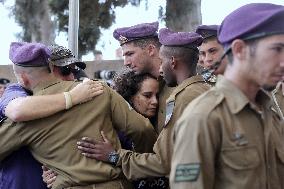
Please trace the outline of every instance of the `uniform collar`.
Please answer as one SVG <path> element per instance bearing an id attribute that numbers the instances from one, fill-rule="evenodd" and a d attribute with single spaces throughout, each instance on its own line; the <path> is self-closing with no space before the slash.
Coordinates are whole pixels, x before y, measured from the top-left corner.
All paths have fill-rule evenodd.
<path id="1" fill-rule="evenodd" d="M 255 109 L 255 105 L 251 103 L 246 95 L 237 87 L 231 81 L 227 80 L 224 76 L 220 75 L 218 75 L 217 83 L 216 84 L 216 88 L 220 89 L 224 95 L 230 110 L 233 114 L 235 114 L 241 111 L 245 106 L 249 104 L 252 109 Z M 257 96 L 258 100 L 263 107 L 267 107 L 270 108 L 272 104 L 269 96 L 265 91 L 261 90 L 257 93 Z"/>
<path id="2" fill-rule="evenodd" d="M 275 88 L 272 92 L 272 94 L 276 95 L 275 94 L 277 93 L 281 95 L 282 96 L 284 96 L 284 95 L 282 91 L 282 82 L 278 82 L 277 86 Z"/>
<path id="3" fill-rule="evenodd" d="M 62 82 L 62 80 L 55 77 L 49 79 L 48 80 L 42 81 L 32 89 L 33 93 L 35 93 L 39 91 L 47 88 L 55 84 Z"/>
<path id="4" fill-rule="evenodd" d="M 170 96 L 167 101 L 169 101 L 174 100 L 176 95 L 186 88 L 188 86 L 194 83 L 199 82 L 204 82 L 204 80 L 202 76 L 200 75 L 197 75 L 193 76 L 189 78 L 188 78 L 185 80 L 180 84 L 176 87 Z"/>

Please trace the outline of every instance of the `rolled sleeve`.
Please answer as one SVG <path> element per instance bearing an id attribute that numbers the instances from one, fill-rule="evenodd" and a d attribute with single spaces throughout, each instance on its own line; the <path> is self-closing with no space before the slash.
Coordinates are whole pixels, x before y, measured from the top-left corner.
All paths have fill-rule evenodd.
<path id="1" fill-rule="evenodd" d="M 5 90 L 1 98 L 0 99 L 0 119 L 3 119 L 5 116 L 5 109 L 7 105 L 8 105 L 10 101 L 19 97 L 23 97 L 28 96 L 28 94 L 27 92 L 21 85 L 17 84 L 10 84 L 12 85 L 8 85 L 8 86 Z"/>

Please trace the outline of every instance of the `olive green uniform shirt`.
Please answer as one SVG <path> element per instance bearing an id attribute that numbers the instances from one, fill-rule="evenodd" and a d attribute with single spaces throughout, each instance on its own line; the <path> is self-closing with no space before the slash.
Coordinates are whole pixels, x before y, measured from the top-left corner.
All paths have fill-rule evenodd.
<path id="1" fill-rule="evenodd" d="M 175 128 L 174 135 L 174 151 L 172 159 L 172 167 L 170 177 L 170 187 L 176 189 L 280 189 L 284 189 L 284 129 L 280 122 L 280 118 L 278 114 L 271 110 L 272 102 L 268 94 L 260 90 L 257 96 L 257 100 L 262 108 L 258 108 L 250 102 L 243 92 L 232 83 L 220 75 L 216 86 L 193 101 L 184 111 Z"/>
<path id="2" fill-rule="evenodd" d="M 121 148 L 116 130 L 122 131 L 134 142 L 136 150 L 142 152 L 151 152 L 153 145 L 156 140 L 156 133 L 148 120 L 133 110 L 121 96 L 105 85 L 103 94 L 96 97 L 92 100 L 74 107 L 68 110 L 57 113 L 49 117 L 22 123 L 12 123 L 8 119 L 0 128 L 0 160 L 2 160 L 13 151 L 23 146 L 28 146 L 36 159 L 40 162 L 58 173 L 56 180 L 53 185 L 53 189 L 59 189 L 74 186 L 83 186 L 107 182 L 118 179 L 122 177 L 121 169 L 110 165 L 101 161 L 85 157 L 81 153 L 77 148 L 76 142 L 84 136 L 87 136 L 99 141 L 103 141 L 99 131 L 103 131 L 117 150 Z M 35 95 L 46 95 L 68 91 L 77 85 L 77 82 L 54 79 L 39 84 L 33 91 Z M 112 187 L 116 189 L 122 187 Z"/>
<path id="3" fill-rule="evenodd" d="M 278 111 L 278 112 L 284 122 L 284 101 L 283 86 L 282 82 L 279 82 L 275 89 L 271 92 L 273 103 L 274 101 L 274 110 Z"/>
<path id="4" fill-rule="evenodd" d="M 202 77 L 199 75 L 188 78 L 189 79 L 184 80 L 179 86 L 177 86 L 167 101 L 167 105 L 166 110 L 167 117 L 165 122 L 164 127 L 157 140 L 155 144 L 153 149 L 154 153 L 145 153 L 141 154 L 137 153 L 127 150 L 121 149 L 119 152 L 120 158 L 117 166 L 122 166 L 123 172 L 128 179 L 135 179 L 154 176 L 169 176 L 170 170 L 171 159 L 173 148 L 171 137 L 173 128 L 176 121 L 180 116 L 187 105 L 195 98 L 209 89 L 209 85 L 205 83 Z"/>
<path id="5" fill-rule="evenodd" d="M 164 126 L 166 115 L 166 101 L 175 88 L 173 87 L 168 87 L 163 79 L 160 79 L 159 82 L 160 89 L 159 92 L 159 104 L 156 121 L 155 124 L 155 128 L 158 134 L 159 133 L 162 131 L 162 130 Z"/>

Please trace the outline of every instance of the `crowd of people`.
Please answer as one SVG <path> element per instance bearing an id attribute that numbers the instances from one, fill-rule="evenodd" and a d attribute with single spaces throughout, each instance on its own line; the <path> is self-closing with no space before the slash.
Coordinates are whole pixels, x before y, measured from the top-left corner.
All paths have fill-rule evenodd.
<path id="1" fill-rule="evenodd" d="M 242 6 L 226 16 L 221 25 L 201 25 L 191 32 L 176 32 L 166 28 L 159 29 L 158 22 L 141 24 L 115 29 L 112 36 L 119 42 L 123 52 L 125 69 L 116 75 L 111 86 L 100 80 L 90 80 L 84 73 L 85 63 L 75 58 L 70 50 L 61 46 L 48 46 L 38 43 L 16 42 L 11 43 L 9 56 L 18 82 L 6 86 L 8 80 L 0 79 L 0 91 L 3 87 L 0 100 L 0 189 L 64 189 L 160 189 L 164 188 L 181 189 L 213 189 L 217 188 L 270 189 L 284 189 L 284 127 L 283 123 L 284 95 L 283 83 L 284 75 L 284 6 L 267 3 L 253 3 Z"/>

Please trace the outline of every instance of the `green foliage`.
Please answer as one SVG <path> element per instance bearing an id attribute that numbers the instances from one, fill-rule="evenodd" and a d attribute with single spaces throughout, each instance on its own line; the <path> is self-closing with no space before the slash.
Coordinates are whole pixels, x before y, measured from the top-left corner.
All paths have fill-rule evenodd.
<path id="1" fill-rule="evenodd" d="M 80 4 L 79 17 L 80 20 L 79 25 L 79 42 L 78 40 L 79 55 L 80 57 L 85 54 L 89 52 L 95 52 L 95 47 L 101 35 L 100 29 L 102 28 L 106 29 L 110 27 L 115 20 L 115 14 L 114 9 L 119 6 L 122 7 L 129 3 L 135 6 L 138 6 L 142 0 L 80 0 Z M 43 0 L 16 0 L 12 12 L 15 17 L 16 22 L 23 28 L 23 32 L 17 36 L 24 41 L 31 41 L 31 34 L 38 32 L 38 22 L 41 20 L 36 18 L 40 13 L 41 9 L 41 4 Z M 68 14 L 69 0 L 49 0 L 49 7 L 57 26 L 56 27 L 59 32 L 68 32 Z M 40 41 L 40 39 L 36 39 L 36 41 Z"/>
<path id="2" fill-rule="evenodd" d="M 100 29 L 103 28 L 109 28 L 115 20 L 115 14 L 114 9 L 118 6 L 124 6 L 128 3 L 127 0 L 107 0 L 103 1 L 95 0 L 81 0 L 79 7 L 79 20 L 80 18 L 79 27 L 79 40 L 78 44 L 79 52 L 79 56 L 82 56 L 90 51 L 94 53 L 95 51 L 95 47 L 99 39 L 101 34 Z M 50 0 L 49 4 L 52 12 L 55 16 L 58 23 L 58 30 L 62 32 L 68 32 L 68 8 L 69 4 L 68 0 Z"/>

